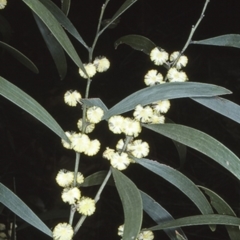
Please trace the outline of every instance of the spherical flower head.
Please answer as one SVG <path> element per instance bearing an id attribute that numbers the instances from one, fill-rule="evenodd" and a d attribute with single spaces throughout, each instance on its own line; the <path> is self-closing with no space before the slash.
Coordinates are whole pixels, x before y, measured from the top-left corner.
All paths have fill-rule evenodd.
<path id="1" fill-rule="evenodd" d="M 134 143 L 129 144 L 129 150 L 134 157 L 139 158 L 146 157 L 149 153 L 149 146 L 147 142 L 142 142 L 142 140 L 136 140 L 134 141 L 132 142 Z"/>
<path id="2" fill-rule="evenodd" d="M 6 234 L 7 233 L 1 232 L 0 233 L 0 240 L 7 240 L 8 238 Z M 10 233 L 11 235 L 11 231 L 10 229 Z M 0 9 L 1 9 L 1 8 L 0 7 Z"/>
<path id="3" fill-rule="evenodd" d="M 91 133 L 95 128 L 95 124 L 91 123 L 87 123 L 87 126 L 85 130 L 85 133 Z M 82 118 L 78 120 L 77 125 L 78 128 L 81 132 L 83 130 L 82 127 Z"/>
<path id="4" fill-rule="evenodd" d="M 89 155 L 87 156 L 92 156 L 97 154 L 100 149 L 100 142 L 96 139 L 91 141 L 90 141 L 89 145 L 87 149 L 85 149 L 84 154 Z"/>
<path id="5" fill-rule="evenodd" d="M 123 133 L 124 133 L 128 136 L 130 136 L 137 137 L 141 131 L 142 130 L 140 122 L 136 120 L 134 120 L 130 118 L 126 118 L 124 119 L 123 130 L 122 128 Z"/>
<path id="6" fill-rule="evenodd" d="M 156 47 L 151 51 L 150 56 L 151 61 L 153 61 L 155 65 L 163 65 L 168 60 L 169 54 L 165 51 L 162 49 L 158 49 L 160 48 Z"/>
<path id="7" fill-rule="evenodd" d="M 6 225 L 2 223 L 0 223 L 0 231 L 2 231 L 6 230 Z"/>
<path id="8" fill-rule="evenodd" d="M 106 160 L 110 160 L 112 157 L 112 156 L 115 152 L 115 150 L 107 147 L 105 151 L 103 153 L 103 158 L 108 159 Z"/>
<path id="9" fill-rule="evenodd" d="M 56 177 L 56 182 L 57 182 L 59 186 L 64 187 L 68 187 L 73 183 L 74 177 L 74 173 L 72 172 L 70 172 L 64 169 L 59 171 Z"/>
<path id="10" fill-rule="evenodd" d="M 85 150 L 89 147 L 90 141 L 89 137 L 85 134 L 78 133 L 74 133 L 71 138 L 72 143 L 72 147 L 76 152 L 80 152 L 81 153 L 85 152 Z"/>
<path id="11" fill-rule="evenodd" d="M 169 100 L 161 100 L 163 101 L 154 102 L 153 105 L 154 110 L 161 113 L 167 113 L 168 109 L 169 111 L 170 105 L 171 105 Z"/>
<path id="12" fill-rule="evenodd" d="M 81 196 L 81 194 L 80 190 L 76 187 L 72 188 L 65 188 L 62 193 L 62 199 L 64 202 L 68 202 L 70 205 L 75 204 L 75 202 L 79 200 Z"/>
<path id="13" fill-rule="evenodd" d="M 76 91 L 67 91 L 64 95 L 64 102 L 68 105 L 73 107 L 77 106 L 77 104 L 80 100 L 81 99 L 81 95 L 78 91 L 74 90 Z"/>
<path id="14" fill-rule="evenodd" d="M 156 111 L 154 111 L 154 113 L 151 119 L 151 124 L 163 124 L 165 121 L 165 117 L 158 112 Z"/>
<path id="15" fill-rule="evenodd" d="M 78 172 L 77 175 L 77 182 L 78 184 L 82 184 L 84 181 L 84 177 L 82 173 Z"/>
<path id="16" fill-rule="evenodd" d="M 147 74 L 144 77 L 144 81 L 147 86 L 152 86 L 157 84 L 166 83 L 163 80 L 163 76 L 162 74 L 157 72 L 157 70 L 149 70 Z"/>
<path id="17" fill-rule="evenodd" d="M 182 55 L 178 60 L 176 64 L 176 68 L 179 69 L 183 68 L 181 67 L 186 67 L 186 66 L 188 62 L 188 58 L 186 56 Z M 175 61 L 178 57 L 180 53 L 181 52 L 175 51 L 177 52 L 173 52 L 170 56 L 170 61 Z"/>
<path id="18" fill-rule="evenodd" d="M 168 78 L 170 82 L 184 82 L 188 80 L 188 78 L 185 72 L 181 71 L 179 71 L 175 68 L 171 68 L 171 70 L 170 68 L 167 74 L 167 78 Z"/>
<path id="19" fill-rule="evenodd" d="M 63 139 L 61 140 L 63 147 L 64 147 L 68 149 L 72 149 L 72 147 L 71 143 L 69 143 Z M 71 141 L 72 134 L 68 131 L 64 133 L 66 134 L 66 135 L 69 139 Z"/>
<path id="20" fill-rule="evenodd" d="M 118 228 L 118 234 L 119 236 L 123 236 L 124 229 L 124 225 L 120 225 Z"/>
<path id="21" fill-rule="evenodd" d="M 94 106 L 87 109 L 87 120 L 91 123 L 92 123 L 96 124 L 100 122 L 104 114 L 104 112 L 100 107 Z"/>
<path id="22" fill-rule="evenodd" d="M 94 64 L 93 63 L 89 63 L 87 64 L 83 64 L 84 67 L 88 75 L 88 77 L 86 76 L 84 72 L 83 72 L 81 68 L 79 68 L 79 72 L 80 76 L 86 79 L 89 77 L 89 78 L 93 77 L 96 73 L 96 68 Z"/>
<path id="23" fill-rule="evenodd" d="M 92 199 L 87 197 L 83 197 L 79 200 L 81 201 L 78 201 L 77 206 L 77 210 L 80 214 L 88 216 L 92 215 L 95 211 L 96 210 L 95 201 Z"/>
<path id="24" fill-rule="evenodd" d="M 146 231 L 144 231 L 138 234 L 140 235 L 137 236 L 137 240 L 153 240 L 154 239 L 154 235 L 152 231 L 148 230 Z"/>
<path id="25" fill-rule="evenodd" d="M 0 9 L 4 9 L 7 4 L 7 0 L 0 0 Z"/>
<path id="26" fill-rule="evenodd" d="M 96 67 L 96 70 L 99 72 L 103 72 L 108 70 L 110 66 L 110 64 L 109 60 L 105 57 L 99 57 L 95 59 L 93 63 Z"/>
<path id="27" fill-rule="evenodd" d="M 119 115 L 115 115 L 117 116 L 113 116 L 108 120 L 108 124 L 109 128 L 113 133 L 118 134 L 122 133 L 122 130 L 124 122 L 124 117 L 123 117 Z"/>
<path id="28" fill-rule="evenodd" d="M 60 224 L 56 225 L 53 231 L 53 239 L 56 240 L 71 240 L 74 234 L 74 231 L 71 225 L 67 223 L 58 223 Z"/>
<path id="29" fill-rule="evenodd" d="M 135 108 L 135 112 L 134 110 L 133 115 L 135 119 L 144 123 L 146 123 L 150 122 L 151 118 L 153 114 L 153 110 L 150 106 L 142 107 L 141 105 L 137 105 Z"/>
<path id="30" fill-rule="evenodd" d="M 110 161 L 111 165 L 115 168 L 121 171 L 122 170 L 126 169 L 130 163 L 131 161 L 128 156 L 126 152 L 125 154 L 124 152 L 120 154 L 117 152 L 116 152 L 112 154 Z"/>

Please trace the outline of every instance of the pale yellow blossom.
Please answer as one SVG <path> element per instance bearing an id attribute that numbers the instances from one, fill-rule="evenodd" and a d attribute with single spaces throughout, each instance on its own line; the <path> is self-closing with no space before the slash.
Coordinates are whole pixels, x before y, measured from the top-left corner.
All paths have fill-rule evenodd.
<path id="1" fill-rule="evenodd" d="M 92 215 L 95 211 L 96 207 L 95 205 L 95 201 L 93 199 L 86 197 L 82 197 L 77 203 L 77 210 L 80 214 L 88 216 Z"/>
<path id="2" fill-rule="evenodd" d="M 89 78 L 93 77 L 96 73 L 96 68 L 94 64 L 93 63 L 89 63 L 87 64 L 83 64 L 84 67 L 88 75 L 88 77 L 86 76 L 84 72 L 83 72 L 81 68 L 79 68 L 79 72 L 80 76 L 87 79 L 89 76 Z"/>
<path id="3" fill-rule="evenodd" d="M 169 55 L 167 52 L 162 49 L 160 49 L 157 47 L 156 47 L 151 51 L 150 56 L 151 61 L 153 61 L 155 65 L 162 65 L 167 62 Z"/>
<path id="4" fill-rule="evenodd" d="M 53 230 L 53 239 L 56 240 L 71 240 L 74 234 L 74 231 L 71 225 L 67 223 L 59 223 L 58 226 L 57 224 Z"/>

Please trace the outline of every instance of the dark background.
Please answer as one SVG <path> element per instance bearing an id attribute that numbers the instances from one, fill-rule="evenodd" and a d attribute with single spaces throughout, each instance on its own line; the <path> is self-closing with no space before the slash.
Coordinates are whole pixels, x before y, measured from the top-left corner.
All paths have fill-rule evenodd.
<path id="1" fill-rule="evenodd" d="M 111 67 L 107 72 L 94 76 L 89 97 L 99 97 L 109 107 L 135 91 L 145 87 L 143 77 L 154 65 L 144 53 L 136 51 L 125 45 L 120 45 L 115 51 L 114 43 L 119 37 L 129 34 L 138 34 L 147 37 L 170 53 L 182 49 L 193 25 L 197 22 L 205 2 L 201 0 L 171 0 L 167 1 L 153 0 L 139 0 L 123 14 L 116 28 L 107 30 L 100 38 L 93 56 L 105 55 L 111 62 Z M 46 222 L 51 229 L 60 221 L 68 221 L 68 206 L 62 203 L 60 198 L 61 190 L 55 182 L 55 177 L 60 168 L 73 170 L 75 153 L 63 149 L 57 136 L 31 116 L 2 97 L 0 97 L 0 146 L 1 150 L 0 165 L 0 181 L 11 189 L 16 183 L 16 192 L 34 211 L 42 216 L 51 215 Z M 0 49 L 0 75 L 16 85 L 33 97 L 52 114 L 64 130 L 76 130 L 76 121 L 81 117 L 81 108 L 70 108 L 63 103 L 63 94 L 70 89 L 78 89 L 83 95 L 85 90 L 85 80 L 79 77 L 77 68 L 68 57 L 68 70 L 66 78 L 61 81 L 56 70 L 54 63 L 34 20 L 30 9 L 21 1 L 9 1 L 7 6 L 0 14 L 8 23 L 7 34 L 1 34 L 0 38 L 23 53 L 33 61 L 40 70 L 40 74 L 34 74 L 6 52 Z M 231 90 L 233 94 L 225 97 L 239 104 L 240 82 L 240 50 L 235 48 L 225 48 L 195 45 L 190 45 L 185 53 L 190 58 L 186 71 L 190 81 L 210 83 L 223 86 Z M 167 116 L 175 122 L 196 128 L 211 135 L 231 149 L 236 155 L 240 155 L 238 144 L 240 135 L 238 124 L 188 99 L 171 100 L 171 108 Z M 226 200 L 239 216 L 239 182 L 215 162 L 192 149 L 188 149 L 186 163 L 180 171 L 196 183 L 207 187 L 215 191 Z M 132 165 L 124 172 L 135 182 L 138 187 L 150 195 L 164 207 L 176 218 L 199 214 L 198 210 L 188 198 L 167 182 L 136 165 Z M 95 214 L 86 220 L 76 239 L 120 239 L 116 234 L 118 226 L 124 222 L 121 204 L 115 188 L 108 186 L 103 193 Z M 239 0 L 211 0 L 203 19 L 192 40 L 199 40 L 225 34 L 240 33 Z M 96 31 L 102 0 L 73 1 L 68 16 L 87 44 L 91 45 Z M 176 149 L 170 140 L 148 131 L 144 130 L 141 138 L 149 143 L 151 148 L 149 158 L 179 169 L 180 163 Z M 205 226 L 183 228 L 189 239 L 229 239 L 224 227 L 217 227 L 216 232 L 212 232 Z M 80 169 L 86 177 L 96 171 L 108 169 L 108 162 L 102 159 L 100 154 L 94 158 L 82 157 Z M 108 146 L 113 148 L 120 137 L 107 132 L 106 122 L 102 122 L 97 127 L 91 138 L 98 137 L 102 144 L 101 153 Z M 18 232 L 18 239 L 49 239 L 37 230 L 23 225 Z M 122 0 L 111 0 L 103 18 L 110 18 L 122 4 Z M 82 61 L 87 62 L 87 51 L 74 39 L 70 37 Z M 5 208 L 0 217 L 1 222 L 9 223 L 14 216 Z M 83 194 L 94 197 L 98 188 L 93 187 L 88 189 L 83 189 Z M 143 228 L 155 225 L 149 217 L 144 215 Z M 155 232 L 155 239 L 168 239 L 164 232 Z M 23 223 L 19 218 L 17 223 L 20 228 Z M 57 218 L 52 217 L 57 212 Z M 61 1 L 55 1 L 58 5 Z"/>

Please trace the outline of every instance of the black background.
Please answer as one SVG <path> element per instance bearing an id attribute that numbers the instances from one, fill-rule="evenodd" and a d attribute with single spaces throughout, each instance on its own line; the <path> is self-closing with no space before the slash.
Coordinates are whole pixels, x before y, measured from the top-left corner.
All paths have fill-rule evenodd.
<path id="1" fill-rule="evenodd" d="M 105 55 L 111 62 L 111 67 L 107 72 L 94 76 L 89 97 L 100 97 L 109 108 L 135 91 L 145 87 L 142 77 L 155 66 L 144 53 L 136 51 L 125 45 L 121 45 L 114 50 L 114 43 L 119 37 L 129 34 L 138 34 L 147 37 L 170 53 L 182 49 L 193 25 L 197 22 L 205 1 L 201 0 L 171 0 L 167 1 L 153 0 L 139 0 L 123 14 L 117 27 L 106 31 L 100 38 L 93 56 Z M 60 199 L 61 190 L 56 184 L 54 179 L 59 169 L 73 170 L 75 153 L 63 149 L 57 136 L 28 114 L 5 99 L 0 97 L 0 144 L 1 149 L 0 166 L 0 181 L 11 189 L 15 180 L 16 192 L 36 213 L 44 215 L 49 212 L 58 212 L 60 216 L 54 220 L 52 216 L 46 223 L 52 228 L 60 221 L 68 221 L 68 208 Z M 85 80 L 79 77 L 76 65 L 68 57 L 68 70 L 66 78 L 61 81 L 56 70 L 54 63 L 34 20 L 30 9 L 21 1 L 9 1 L 7 6 L 0 14 L 8 21 L 10 28 L 9 35 L 0 35 L 0 39 L 21 51 L 39 67 L 40 74 L 34 74 L 5 51 L 0 51 L 0 75 L 16 85 L 33 97 L 48 110 L 64 130 L 76 130 L 76 122 L 81 115 L 81 108 L 70 108 L 63 103 L 63 94 L 70 89 L 78 89 L 83 95 L 85 90 Z M 240 50 L 236 48 L 225 48 L 195 45 L 190 45 L 185 53 L 190 58 L 186 71 L 190 81 L 210 83 L 223 86 L 231 90 L 233 94 L 225 97 L 239 104 L 240 82 Z M 171 100 L 171 108 L 167 116 L 175 122 L 196 128 L 216 138 L 239 156 L 239 125 L 188 99 Z M 210 159 L 193 150 L 188 149 L 186 162 L 181 171 L 197 184 L 205 186 L 215 191 L 226 200 L 239 216 L 239 181 Z M 165 181 L 134 164 L 124 172 L 135 182 L 138 187 L 153 197 L 176 218 L 192 215 L 201 214 L 191 201 L 175 188 Z M 95 214 L 86 220 L 76 239 L 121 239 L 116 236 L 117 228 L 124 220 L 119 198 L 115 188 L 108 186 L 104 191 Z M 193 40 L 199 40 L 230 33 L 240 34 L 239 0 L 211 0 L 201 23 L 194 35 Z M 87 44 L 91 45 L 96 31 L 97 23 L 103 1 L 99 0 L 72 0 L 69 17 Z M 149 143 L 151 149 L 149 158 L 179 169 L 180 163 L 176 149 L 170 140 L 144 130 L 141 138 Z M 217 227 L 216 232 L 212 232 L 205 226 L 183 228 L 189 239 L 229 239 L 225 227 Z M 85 157 L 81 159 L 80 170 L 86 176 L 99 170 L 108 170 L 108 163 L 100 154 L 92 158 Z M 101 152 L 108 146 L 113 148 L 120 137 L 107 132 L 107 123 L 101 122 L 91 137 L 98 138 L 102 142 Z M 50 239 L 29 226 L 18 231 L 18 239 Z M 122 0 L 111 0 L 103 18 L 110 18 L 122 4 Z M 88 56 L 86 50 L 74 39 L 70 37 L 82 61 L 86 63 Z M 13 215 L 5 208 L 0 218 L 4 222 L 9 222 Z M 83 189 L 83 194 L 94 197 L 98 188 L 93 187 L 88 189 Z M 155 225 L 149 217 L 144 215 L 143 228 Z M 164 232 L 156 232 L 156 239 L 168 239 Z M 19 218 L 18 226 L 24 223 Z M 54 1 L 58 5 L 61 1 Z"/>

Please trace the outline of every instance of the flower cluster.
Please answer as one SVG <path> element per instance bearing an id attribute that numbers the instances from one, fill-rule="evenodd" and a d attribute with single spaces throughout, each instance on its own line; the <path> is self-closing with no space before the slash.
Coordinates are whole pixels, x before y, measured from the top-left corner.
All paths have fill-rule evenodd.
<path id="1" fill-rule="evenodd" d="M 135 240 L 152 240 L 154 239 L 154 235 L 152 231 L 148 230 L 144 230 L 146 231 L 142 231 L 140 232 Z M 120 225 L 122 226 L 119 226 L 118 231 L 118 235 L 122 237 L 124 232 L 124 225 Z"/>
<path id="2" fill-rule="evenodd" d="M 7 0 L 0 0 L 0 10 L 5 8 L 7 4 Z"/>
<path id="3" fill-rule="evenodd" d="M 53 230 L 53 239 L 56 240 L 71 240 L 74 234 L 74 231 L 71 225 L 67 223 L 61 223 L 57 224 Z"/>
<path id="4" fill-rule="evenodd" d="M 72 90 L 68 91 L 64 94 L 64 102 L 68 105 L 73 107 L 77 106 L 77 103 L 80 103 L 81 98 L 82 98 L 80 93 L 79 92 L 75 90 L 76 91 L 70 91 Z"/>
<path id="5" fill-rule="evenodd" d="M 185 72 L 179 70 L 186 66 L 188 62 L 188 58 L 185 56 L 180 54 L 180 52 L 176 51 L 171 54 L 170 58 L 168 53 L 162 49 L 156 47 L 151 51 L 150 56 L 151 61 L 153 61 L 155 65 L 159 66 L 164 64 L 169 67 L 169 69 L 165 78 L 162 77 L 164 76 L 155 69 L 149 70 L 145 76 L 144 81 L 147 86 L 151 86 L 165 83 L 166 81 L 173 82 L 184 82 L 188 80 L 188 78 Z"/>
<path id="6" fill-rule="evenodd" d="M 69 140 L 69 142 L 66 141 L 62 139 L 62 143 L 64 147 L 68 149 L 72 149 L 77 152 L 87 154 L 85 155 L 91 156 L 96 155 L 100 149 L 100 143 L 97 139 L 93 140 L 90 140 L 90 139 L 86 133 L 91 133 L 94 129 L 96 124 L 100 122 L 104 114 L 103 110 L 98 107 L 94 106 L 87 109 L 86 114 L 85 124 L 83 124 L 83 120 L 82 118 L 78 120 L 77 125 L 79 129 L 81 132 L 77 133 L 75 132 L 68 132 L 70 131 L 65 132 L 65 133 Z"/>
<path id="7" fill-rule="evenodd" d="M 124 133 L 126 137 L 124 142 L 123 138 L 119 140 L 116 146 L 116 151 L 115 149 L 107 148 L 103 153 L 103 157 L 110 161 L 111 165 L 119 170 L 123 170 L 127 168 L 131 162 L 135 162 L 132 157 L 140 158 L 145 157 L 149 154 L 149 146 L 147 142 L 144 142 L 140 139 L 134 140 L 140 133 L 142 129 L 140 122 L 138 119 L 125 118 L 119 115 L 111 117 L 108 121 L 109 128 L 113 133 L 118 134 Z"/>
<path id="8" fill-rule="evenodd" d="M 97 72 L 102 72 L 107 71 L 110 66 L 110 64 L 109 60 L 105 57 L 96 57 L 92 64 L 91 63 L 83 64 L 84 67 L 87 74 L 87 75 L 83 72 L 81 68 L 80 67 L 79 72 L 80 76 L 87 79 L 88 77 L 90 78 L 94 76 Z"/>

